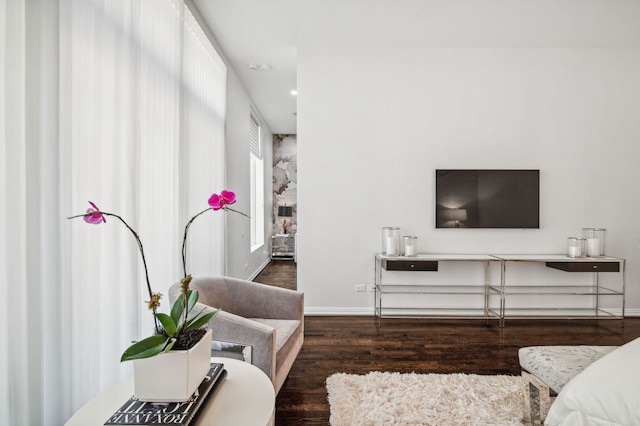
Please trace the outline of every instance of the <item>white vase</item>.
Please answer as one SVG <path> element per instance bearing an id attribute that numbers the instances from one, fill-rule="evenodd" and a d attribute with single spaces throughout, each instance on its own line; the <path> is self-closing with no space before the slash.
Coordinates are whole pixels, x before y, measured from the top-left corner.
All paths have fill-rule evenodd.
<path id="1" fill-rule="evenodd" d="M 185 402 L 190 398 L 206 376 L 210 368 L 212 330 L 208 329 L 206 333 L 200 341 L 189 350 L 173 350 L 148 358 L 134 360 L 134 394 L 140 401 L 161 402 Z"/>

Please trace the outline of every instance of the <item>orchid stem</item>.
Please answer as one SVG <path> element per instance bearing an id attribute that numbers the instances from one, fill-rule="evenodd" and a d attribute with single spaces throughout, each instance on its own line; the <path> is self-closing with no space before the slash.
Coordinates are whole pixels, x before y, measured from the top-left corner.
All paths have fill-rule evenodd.
<path id="1" fill-rule="evenodd" d="M 66 218 L 70 219 L 98 214 L 115 217 L 122 222 L 125 226 L 133 235 L 138 245 L 142 260 L 144 268 L 146 283 L 149 294 L 150 302 L 153 298 L 153 294 L 150 283 L 147 265 L 143 247 L 141 240 L 135 230 L 129 226 L 129 225 L 123 218 L 116 214 L 100 211 L 94 212 L 77 215 Z M 155 316 L 156 312 L 156 308 L 153 308 L 154 318 L 156 329 L 158 329 L 158 322 Z"/>
<path id="2" fill-rule="evenodd" d="M 186 266 L 187 244 L 187 239 L 188 231 L 191 225 L 196 218 L 201 215 L 212 209 L 211 206 L 192 217 L 188 223 L 186 224 L 183 238 L 182 251 L 183 277 L 187 276 Z M 251 217 L 246 214 L 231 208 L 225 205 L 221 209 L 238 213 L 248 218 Z"/>
<path id="3" fill-rule="evenodd" d="M 199 213 L 192 217 L 185 227 L 182 246 L 182 255 L 183 273 L 184 278 L 187 276 L 186 267 L 187 238 L 189 228 L 195 219 L 199 216 L 212 209 L 208 208 Z"/>

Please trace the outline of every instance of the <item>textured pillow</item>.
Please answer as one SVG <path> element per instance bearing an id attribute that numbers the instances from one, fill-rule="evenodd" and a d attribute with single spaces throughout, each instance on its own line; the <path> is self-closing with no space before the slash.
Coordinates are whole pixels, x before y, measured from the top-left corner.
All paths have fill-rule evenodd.
<path id="1" fill-rule="evenodd" d="M 640 425 L 640 337 L 624 345 L 604 356 L 590 365 L 566 384 L 552 405 L 545 420 L 545 425 L 553 426 L 558 425 L 567 426 L 580 425 L 601 426 L 624 425 Z"/>

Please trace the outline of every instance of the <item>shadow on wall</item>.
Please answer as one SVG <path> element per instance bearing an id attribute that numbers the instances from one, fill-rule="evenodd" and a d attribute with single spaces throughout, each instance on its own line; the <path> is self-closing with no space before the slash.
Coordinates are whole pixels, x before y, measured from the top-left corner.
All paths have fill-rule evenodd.
<path id="1" fill-rule="evenodd" d="M 297 229 L 297 135 L 273 135 L 273 233 L 276 234 L 286 233 L 295 234 Z M 278 207 L 290 207 L 290 209 L 284 209 Z M 279 217 L 278 213 L 285 214 Z M 287 216 L 290 212 L 291 216 Z"/>

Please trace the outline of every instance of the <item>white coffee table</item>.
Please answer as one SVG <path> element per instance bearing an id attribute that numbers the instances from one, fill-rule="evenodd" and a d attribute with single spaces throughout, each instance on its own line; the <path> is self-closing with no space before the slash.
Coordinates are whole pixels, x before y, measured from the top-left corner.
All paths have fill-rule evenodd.
<path id="1" fill-rule="evenodd" d="M 224 364 L 227 374 L 226 379 L 212 396 L 200 409 L 196 420 L 193 425 L 205 425 L 212 424 L 229 426 L 264 425 L 274 426 L 275 420 L 275 394 L 273 386 L 267 375 L 253 365 L 236 359 L 213 357 L 210 361 Z M 84 405 L 66 422 L 64 426 L 101 426 L 133 393 L 133 377 L 113 386 Z"/>

